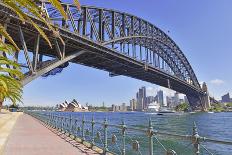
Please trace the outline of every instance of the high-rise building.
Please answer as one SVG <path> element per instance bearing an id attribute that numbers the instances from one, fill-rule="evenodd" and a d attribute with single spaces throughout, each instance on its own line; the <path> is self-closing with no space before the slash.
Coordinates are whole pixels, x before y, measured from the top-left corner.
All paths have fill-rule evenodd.
<path id="1" fill-rule="evenodd" d="M 112 106 L 112 111 L 116 111 L 116 107 L 113 103 Z"/>
<path id="2" fill-rule="evenodd" d="M 166 99 L 167 107 L 171 108 L 172 106 L 172 101 L 171 97 L 167 96 L 166 95 Z"/>
<path id="3" fill-rule="evenodd" d="M 184 102 L 188 104 L 189 104 L 189 102 L 187 96 L 184 96 Z"/>
<path id="4" fill-rule="evenodd" d="M 177 91 L 174 96 L 174 104 L 176 107 L 179 103 L 180 105 L 179 93 Z"/>
<path id="5" fill-rule="evenodd" d="M 164 106 L 164 100 L 163 91 L 161 90 L 157 92 L 158 101 L 157 102 L 161 105 L 159 106 Z"/>
<path id="6" fill-rule="evenodd" d="M 122 103 L 121 107 L 120 105 L 120 111 L 127 111 L 127 108 L 125 103 Z"/>
<path id="7" fill-rule="evenodd" d="M 147 106 L 151 103 L 155 101 L 155 97 L 153 96 L 150 96 L 146 97 L 146 104 Z M 144 108 L 147 109 L 147 107 Z"/>
<path id="8" fill-rule="evenodd" d="M 143 88 L 140 88 L 136 96 L 137 100 L 137 109 L 142 111 L 143 110 L 144 110 L 146 106 L 147 108 L 146 101 L 146 87 L 141 87 Z"/>
<path id="9" fill-rule="evenodd" d="M 130 99 L 130 107 L 131 111 L 135 111 L 137 108 L 136 107 L 137 103 L 136 99 L 132 99 L 131 101 Z"/>
<path id="10" fill-rule="evenodd" d="M 226 94 L 221 97 L 222 99 L 222 103 L 226 103 L 231 101 L 229 93 Z"/>

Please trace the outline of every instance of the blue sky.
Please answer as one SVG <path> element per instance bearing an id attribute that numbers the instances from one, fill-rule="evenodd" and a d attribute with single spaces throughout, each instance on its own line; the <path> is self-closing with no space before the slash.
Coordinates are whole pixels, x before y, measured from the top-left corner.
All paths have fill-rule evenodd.
<path id="1" fill-rule="evenodd" d="M 149 21 L 167 33 L 169 31 L 170 36 L 182 50 L 191 64 L 200 82 L 205 81 L 208 85 L 210 94 L 218 98 L 222 95 L 228 92 L 232 92 L 232 71 L 231 73 L 232 63 L 232 4 L 232 0 L 155 0 L 80 0 L 82 5 L 91 5 L 119 10 L 133 14 L 143 18 Z M 54 105 L 63 102 L 66 98 L 69 102 L 74 97 L 82 103 L 87 103 L 95 105 L 101 105 L 104 100 L 106 105 L 117 104 L 124 102 L 128 103 L 130 99 L 134 97 L 138 88 L 144 85 L 149 87 L 150 93 L 154 92 L 151 88 L 160 89 L 156 85 L 121 76 L 110 78 L 106 72 L 78 65 L 72 64 L 61 73 L 55 76 L 46 78 L 39 78 L 25 86 L 24 91 L 23 100 L 25 105 Z"/>

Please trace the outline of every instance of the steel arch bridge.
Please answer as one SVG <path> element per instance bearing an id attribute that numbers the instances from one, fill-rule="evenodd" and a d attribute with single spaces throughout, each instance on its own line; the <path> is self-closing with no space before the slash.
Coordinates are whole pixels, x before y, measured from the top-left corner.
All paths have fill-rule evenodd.
<path id="1" fill-rule="evenodd" d="M 178 92 L 186 94 L 192 107 L 195 108 L 200 106 L 204 106 L 204 97 L 206 92 L 203 91 L 191 66 L 184 54 L 171 38 L 161 30 L 147 21 L 133 15 L 109 9 L 93 7 L 94 6 L 82 6 L 80 12 L 75 5 L 71 4 L 61 3 L 68 15 L 68 19 L 64 20 L 60 13 L 48 2 L 40 2 L 42 13 L 47 15 L 57 28 L 57 30 L 64 40 L 64 44 L 48 30 L 45 24 L 35 18 L 31 18 L 45 31 L 52 43 L 53 48 L 50 48 L 45 41 L 29 23 L 22 23 L 16 15 L 9 9 L 2 4 L 0 6 L 0 20 L 5 26 L 23 52 L 21 58 L 17 53 L 13 59 L 20 62 L 25 73 L 25 79 L 21 82 L 25 85 L 40 76 L 46 76 L 60 71 L 68 66 L 68 62 L 80 64 L 109 72 L 111 76 L 123 75 L 163 86 L 174 90 Z"/>

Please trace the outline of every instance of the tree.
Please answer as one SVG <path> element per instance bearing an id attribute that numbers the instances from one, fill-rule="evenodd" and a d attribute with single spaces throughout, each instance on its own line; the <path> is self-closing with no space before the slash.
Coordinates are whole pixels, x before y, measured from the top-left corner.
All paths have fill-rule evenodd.
<path id="1" fill-rule="evenodd" d="M 15 105 L 17 101 L 21 101 L 22 93 L 22 86 L 20 81 L 23 77 L 23 75 L 20 71 L 20 66 L 15 62 L 7 58 L 7 55 L 14 55 L 14 52 L 19 52 L 19 48 L 11 37 L 5 29 L 4 25 L 0 24 L 0 35 L 2 35 L 2 38 L 0 38 L 0 112 L 2 106 L 5 99 L 9 99 Z M 36 4 L 40 1 L 38 0 L 2 0 L 0 3 L 4 4 L 7 7 L 15 13 L 20 19 L 24 23 L 26 22 L 32 25 L 46 41 L 52 49 L 51 43 L 48 37 L 38 25 L 34 22 L 29 14 L 35 17 L 45 23 L 48 29 L 53 32 L 53 34 L 63 42 L 62 38 L 59 35 L 54 27 L 49 20 L 46 14 L 44 14 L 40 7 Z M 62 15 L 67 20 L 67 16 L 59 0 L 48 0 Z M 74 0 L 74 5 L 75 3 L 77 7 L 80 11 L 80 4 L 78 0 Z M 5 44 L 5 39 L 10 43 L 11 44 Z"/>
<path id="2" fill-rule="evenodd" d="M 189 104 L 185 103 L 184 103 L 177 105 L 175 108 L 176 111 L 186 111 L 184 112 L 188 111 L 189 107 Z"/>

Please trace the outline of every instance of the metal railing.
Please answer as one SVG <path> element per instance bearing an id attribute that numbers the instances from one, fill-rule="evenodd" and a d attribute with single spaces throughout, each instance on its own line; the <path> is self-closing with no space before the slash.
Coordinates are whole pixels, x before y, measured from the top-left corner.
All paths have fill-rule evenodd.
<path id="1" fill-rule="evenodd" d="M 193 126 L 192 135 L 183 135 L 164 132 L 159 131 L 153 129 L 152 121 L 149 118 L 149 124 L 147 128 L 140 128 L 130 127 L 126 125 L 124 121 L 119 125 L 109 124 L 106 118 L 103 122 L 99 122 L 95 121 L 93 115 L 91 120 L 86 120 L 84 114 L 80 120 L 71 114 L 67 116 L 67 115 L 58 114 L 53 112 L 46 112 L 26 111 L 26 113 L 36 118 L 46 124 L 56 129 L 61 132 L 71 135 L 75 138 L 80 138 L 82 142 L 88 142 L 92 148 L 95 146 L 102 149 L 102 154 L 119 154 L 123 155 L 128 154 L 127 148 L 127 144 L 126 135 L 129 131 L 132 132 L 141 133 L 145 134 L 148 139 L 148 149 L 145 154 L 154 155 L 154 139 L 161 147 L 165 153 L 165 155 L 177 155 L 176 151 L 172 149 L 167 149 L 158 138 L 157 135 L 164 136 L 168 136 L 183 140 L 187 140 L 191 143 L 187 146 L 193 145 L 193 150 L 195 155 L 200 155 L 200 149 L 204 149 L 206 155 L 207 154 L 213 155 L 213 153 L 208 150 L 202 143 L 205 142 L 210 142 L 220 144 L 232 145 L 232 141 L 225 141 L 213 139 L 208 138 L 199 136 L 197 127 L 195 121 Z M 107 137 L 109 136 L 108 129 L 113 128 L 117 129 L 121 131 L 120 135 L 122 136 L 121 142 L 121 147 L 118 145 L 117 134 L 113 133 L 112 134 L 111 138 Z M 129 137 L 132 142 L 132 150 L 138 154 L 144 154 L 141 153 L 140 142 Z M 111 143 L 117 147 L 117 153 L 109 149 L 109 145 L 108 144 L 110 138 Z M 102 138 L 100 130 L 96 131 L 95 132 L 95 128 L 98 124 L 103 130 L 104 135 Z M 99 139 L 100 143 L 95 142 Z"/>

